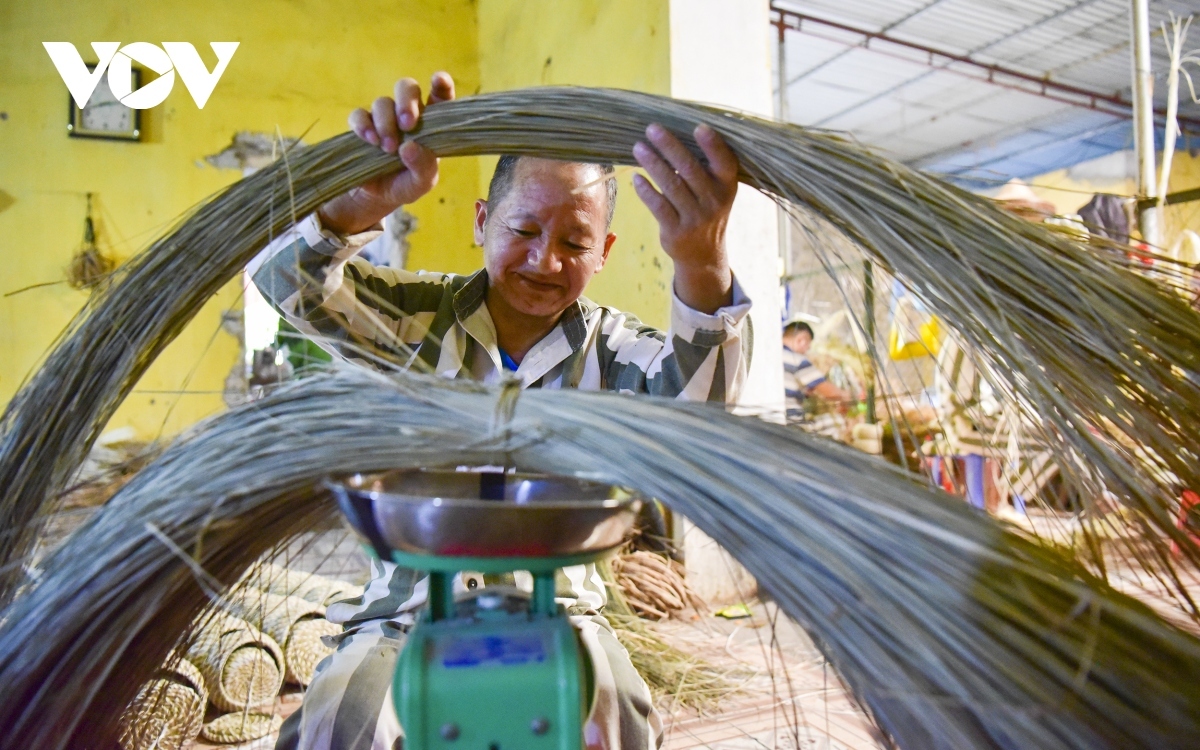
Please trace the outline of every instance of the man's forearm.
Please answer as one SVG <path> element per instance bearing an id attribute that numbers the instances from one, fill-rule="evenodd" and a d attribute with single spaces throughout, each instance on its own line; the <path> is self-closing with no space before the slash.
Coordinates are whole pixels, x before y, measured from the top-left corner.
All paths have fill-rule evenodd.
<path id="1" fill-rule="evenodd" d="M 327 270 L 337 261 L 338 247 L 320 233 L 320 225 L 310 216 L 303 220 L 291 231 L 275 239 L 250 263 L 249 268 L 253 280 L 262 295 L 275 309 L 295 324 L 294 318 L 303 317 L 303 310 L 313 310 L 324 301 Z"/>
<path id="2" fill-rule="evenodd" d="M 325 203 L 316 212 L 322 226 L 328 230 L 342 236 L 356 234 L 376 226 L 382 219 L 393 211 L 395 207 L 382 204 L 369 198 L 361 189 L 356 188 Z"/>
<path id="3" fill-rule="evenodd" d="M 813 388 L 813 393 L 819 397 L 829 401 L 842 402 L 848 403 L 853 400 L 850 394 L 846 391 L 827 381 L 823 381 Z"/>
<path id="4" fill-rule="evenodd" d="M 711 315 L 721 308 L 731 305 L 733 298 L 732 289 L 733 285 L 732 273 L 728 265 L 712 266 L 698 266 L 676 262 L 674 272 L 674 290 L 677 297 L 687 306 L 699 312 Z"/>

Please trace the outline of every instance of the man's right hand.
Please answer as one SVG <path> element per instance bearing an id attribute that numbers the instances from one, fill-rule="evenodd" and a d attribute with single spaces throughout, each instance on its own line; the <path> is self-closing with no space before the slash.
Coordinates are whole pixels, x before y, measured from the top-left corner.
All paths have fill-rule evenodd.
<path id="1" fill-rule="evenodd" d="M 370 111 L 360 108 L 353 111 L 349 118 L 349 125 L 360 138 L 390 154 L 397 154 L 401 164 L 398 171 L 385 174 L 327 202 L 318 209 L 318 215 L 324 227 L 339 234 L 352 234 L 370 228 L 401 205 L 412 203 L 435 187 L 438 177 L 438 161 L 432 152 L 413 141 L 403 142 L 403 134 L 416 128 L 425 105 L 452 100 L 454 96 L 454 83 L 449 73 L 439 72 L 432 77 L 429 99 L 423 104 L 419 84 L 412 78 L 400 79 L 395 86 L 395 98 L 381 97 L 375 100 Z"/>

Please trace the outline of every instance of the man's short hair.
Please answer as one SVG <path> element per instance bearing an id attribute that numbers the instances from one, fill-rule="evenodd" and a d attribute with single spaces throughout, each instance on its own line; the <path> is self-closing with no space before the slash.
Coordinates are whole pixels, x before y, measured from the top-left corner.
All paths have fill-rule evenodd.
<path id="1" fill-rule="evenodd" d="M 509 154 L 500 156 L 490 181 L 487 199 L 489 206 L 496 206 L 502 201 L 512 187 L 517 165 L 522 156 Z M 610 227 L 615 212 L 617 193 L 617 184 L 614 176 L 614 166 L 610 163 L 580 163 L 598 168 L 602 175 L 609 176 L 605 183 L 607 202 L 606 229 Z"/>
<path id="2" fill-rule="evenodd" d="M 784 337 L 793 336 L 803 332 L 808 334 L 810 338 L 816 338 L 813 330 L 807 322 L 801 321 L 793 321 L 784 326 L 783 333 Z"/>

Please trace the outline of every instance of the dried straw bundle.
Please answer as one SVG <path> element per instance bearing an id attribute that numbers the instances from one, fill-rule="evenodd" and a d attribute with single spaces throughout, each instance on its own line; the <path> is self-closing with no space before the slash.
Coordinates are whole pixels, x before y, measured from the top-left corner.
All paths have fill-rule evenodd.
<path id="1" fill-rule="evenodd" d="M 884 732 L 904 748 L 1188 748 L 1200 732 L 1200 642 L 1089 574 L 1061 552 L 1030 541 L 945 495 L 931 492 L 895 468 L 841 445 L 708 406 L 572 391 L 501 393 L 473 384 L 410 375 L 386 376 L 348 367 L 336 374 L 315 376 L 214 419 L 164 452 L 47 561 L 42 578 L 5 611 L 0 629 L 0 679 L 9 698 L 0 705 L 0 737 L 20 737 L 25 748 L 63 748 L 84 735 L 103 740 L 139 681 L 153 672 L 203 604 L 202 592 L 216 593 L 273 545 L 329 516 L 334 510 L 318 488 L 328 474 L 407 467 L 508 463 L 527 470 L 569 471 L 622 484 L 662 499 L 731 551 L 789 615 L 809 631 Z M 496 416 L 514 412 L 514 419 L 493 432 Z"/>
<path id="2" fill-rule="evenodd" d="M 647 625 L 627 599 L 621 586 L 617 584 L 611 568 L 612 559 L 596 564 L 608 590 L 608 603 L 604 609 L 604 616 L 612 626 L 618 640 L 626 649 L 635 668 L 647 683 L 656 699 L 668 698 L 673 704 L 702 710 L 713 708 L 726 696 L 736 691 L 749 674 L 740 670 L 721 670 L 696 655 L 688 653 L 669 642 Z"/>
<path id="3" fill-rule="evenodd" d="M 1061 467 L 1096 495 L 1103 484 L 1134 511 L 1147 545 L 1133 547 L 1148 569 L 1169 568 L 1168 541 L 1175 541 L 1192 563 L 1200 562 L 1200 549 L 1173 526 L 1178 486 L 1200 487 L 1200 377 L 1200 316 L 1171 291 L 1126 269 L 1116 253 L 1098 252 L 1070 234 L 1023 222 L 981 198 L 905 167 L 832 134 L 784 125 L 709 107 L 626 91 L 567 88 L 542 88 L 482 95 L 430 107 L 416 139 L 443 156 L 507 153 L 631 163 L 631 147 L 652 120 L 662 123 L 694 148 L 689 132 L 699 122 L 708 122 L 723 135 L 740 157 L 743 182 L 773 195 L 792 211 L 812 211 L 838 227 L 879 264 L 917 292 L 993 369 L 1006 374 L 1007 395 L 1042 423 Z M 211 295 L 239 272 L 266 240 L 329 197 L 395 167 L 394 159 L 346 134 L 298 152 L 232 186 L 119 271 L 120 282 L 90 300 L 37 375 L 9 404 L 0 423 L 1 528 L 12 531 L 0 537 L 0 603 L 12 599 L 48 508 L 133 383 Z"/>
<path id="4" fill-rule="evenodd" d="M 314 573 L 290 569 L 273 563 L 266 563 L 252 569 L 247 575 L 246 582 L 251 586 L 270 593 L 285 596 L 293 596 L 325 607 L 339 600 L 354 598 L 362 595 L 363 587 L 340 580 L 331 578 Z"/>

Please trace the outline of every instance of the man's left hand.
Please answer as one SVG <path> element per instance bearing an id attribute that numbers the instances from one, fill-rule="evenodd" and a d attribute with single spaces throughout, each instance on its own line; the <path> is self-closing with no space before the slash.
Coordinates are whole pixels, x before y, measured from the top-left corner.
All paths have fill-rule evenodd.
<path id="1" fill-rule="evenodd" d="M 720 136 L 707 125 L 699 125 L 692 133 L 708 161 L 704 165 L 673 135 L 660 125 L 652 123 L 646 130 L 647 141 L 635 144 L 633 154 L 638 163 L 654 180 L 661 192 L 640 174 L 633 177 L 634 188 L 660 224 L 660 243 L 675 265 L 675 293 L 683 303 L 698 311 L 710 314 L 732 302 L 732 279 L 725 248 L 725 231 L 738 186 L 738 159 Z"/>

